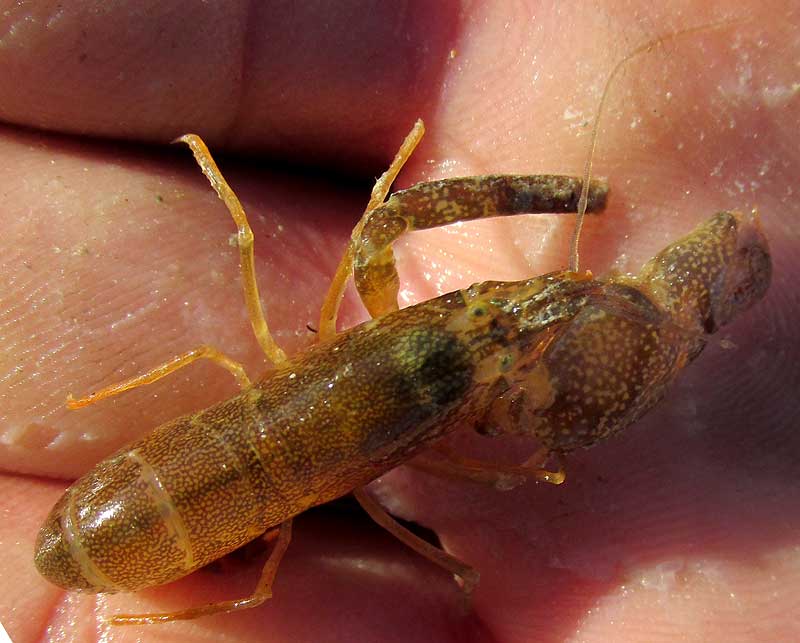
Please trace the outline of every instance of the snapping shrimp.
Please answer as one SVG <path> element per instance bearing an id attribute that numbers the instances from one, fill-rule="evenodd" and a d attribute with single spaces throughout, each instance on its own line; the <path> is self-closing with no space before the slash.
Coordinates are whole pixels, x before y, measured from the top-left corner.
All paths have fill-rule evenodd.
<path id="1" fill-rule="evenodd" d="M 768 247 L 755 215 L 721 212 L 652 258 L 637 275 L 597 279 L 589 272 L 567 270 L 517 282 L 485 282 L 403 309 L 397 309 L 397 275 L 390 245 L 403 232 L 467 219 L 535 211 L 576 211 L 582 180 L 558 176 L 490 176 L 427 182 L 392 195 L 385 203 L 367 209 L 343 262 L 345 275 L 353 264 L 357 288 L 374 319 L 337 335 L 334 328 L 340 285 L 333 283 L 320 326 L 321 343 L 289 360 L 272 339 L 259 302 L 252 261 L 252 236 L 244 212 L 198 136 L 182 136 L 238 225 L 244 290 L 253 329 L 276 368 L 252 384 L 238 364 L 209 346 L 193 350 L 142 375 L 69 403 L 74 409 L 157 379 L 200 358 L 210 358 L 234 373 L 243 388 L 239 395 L 208 409 L 171 421 L 105 460 L 71 486 L 55 506 L 38 536 L 35 562 L 41 574 L 62 588 L 88 591 L 132 591 L 178 579 L 277 527 L 279 535 L 255 591 L 249 597 L 165 614 L 119 615 L 110 620 L 115 624 L 163 622 L 252 607 L 268 599 L 280 559 L 289 544 L 293 515 L 353 491 L 370 514 L 404 541 L 473 586 L 478 575 L 466 565 L 405 532 L 360 488 L 467 422 L 496 433 L 529 435 L 540 441 L 543 456 L 513 470 L 515 474 L 558 483 L 563 476 L 539 466 L 551 455 L 562 457 L 577 448 L 586 447 L 630 425 L 657 402 L 682 368 L 700 353 L 707 337 L 765 295 L 771 270 Z M 390 182 L 423 133 L 418 122 L 373 196 L 380 204 Z M 588 211 L 603 209 L 607 190 L 603 181 L 588 184 Z M 461 465 L 455 457 L 450 465 L 456 472 Z"/>
<path id="2" fill-rule="evenodd" d="M 484 282 L 399 311 L 397 303 L 397 277 L 391 245 L 403 232 L 477 218 L 535 212 L 601 211 L 608 191 L 603 182 L 559 176 L 483 176 L 423 183 L 384 200 L 393 179 L 421 137 L 423 128 L 418 122 L 377 187 L 334 279 L 320 318 L 320 344 L 290 360 L 272 338 L 260 304 L 253 268 L 252 235 L 244 212 L 200 138 L 182 136 L 237 224 L 245 300 L 256 337 L 275 369 L 253 384 L 238 363 L 211 346 L 200 346 L 135 378 L 70 402 L 73 409 L 157 380 L 199 359 L 211 359 L 233 373 L 242 388 L 242 394 L 206 410 L 174 420 L 108 458 L 69 488 L 48 517 L 36 545 L 36 565 L 44 576 L 61 587 L 89 591 L 133 591 L 179 578 L 275 528 L 278 537 L 255 591 L 249 597 L 163 614 L 120 615 L 110 619 L 115 625 L 164 622 L 253 607 L 267 599 L 281 558 L 290 542 L 292 518 L 306 509 L 351 492 L 378 522 L 425 556 L 462 578 L 467 590 L 478 581 L 475 570 L 403 530 L 362 490 L 362 486 L 435 443 L 460 424 L 471 422 L 482 432 L 534 436 L 543 448 L 517 468 L 453 458 L 437 466 L 445 473 L 505 481 L 509 475 L 559 483 L 564 472 L 547 470 L 543 464 L 623 430 L 652 407 L 686 364 L 702 351 L 706 337 L 764 296 L 772 273 L 768 247 L 755 215 L 721 212 L 655 256 L 637 275 L 598 279 L 577 265 L 577 233 L 570 269 L 516 282 Z M 344 282 L 352 270 L 359 294 L 374 320 L 336 334 L 336 313 Z"/>

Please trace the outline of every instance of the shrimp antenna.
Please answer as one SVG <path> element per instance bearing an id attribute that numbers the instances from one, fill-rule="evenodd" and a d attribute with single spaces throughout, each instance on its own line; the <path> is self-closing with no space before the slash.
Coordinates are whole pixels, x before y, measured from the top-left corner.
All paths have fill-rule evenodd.
<path id="1" fill-rule="evenodd" d="M 590 139 L 589 150 L 584 166 L 582 186 L 578 204 L 576 221 L 570 244 L 569 265 L 569 270 L 576 273 L 579 269 L 579 242 L 588 202 L 589 184 L 591 177 L 594 156 L 598 139 L 600 120 L 613 82 L 620 71 L 628 62 L 642 53 L 651 51 L 655 47 L 686 36 L 702 32 L 715 30 L 734 25 L 743 24 L 747 20 L 737 19 L 727 19 L 712 23 L 679 31 L 669 35 L 653 39 L 637 47 L 616 63 L 607 78 L 593 122 Z"/>

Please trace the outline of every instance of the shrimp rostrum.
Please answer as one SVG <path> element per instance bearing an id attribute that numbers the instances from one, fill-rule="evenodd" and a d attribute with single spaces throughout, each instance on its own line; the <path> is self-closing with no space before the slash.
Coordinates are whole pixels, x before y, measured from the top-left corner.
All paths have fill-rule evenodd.
<path id="1" fill-rule="evenodd" d="M 139 376 L 69 403 L 75 408 L 155 380 L 199 358 L 210 358 L 234 373 L 242 388 L 239 395 L 202 411 L 175 419 L 109 457 L 73 484 L 54 507 L 39 534 L 34 562 L 45 578 L 66 589 L 96 592 L 132 591 L 173 581 L 278 527 L 278 537 L 252 596 L 166 614 L 120 615 L 110 619 L 115 625 L 168 621 L 251 607 L 268 599 L 279 560 L 289 543 L 291 519 L 308 508 L 352 492 L 376 520 L 421 553 L 473 585 L 478 573 L 403 529 L 361 488 L 436 442 L 460 425 L 471 424 L 484 433 L 529 435 L 540 444 L 536 456 L 515 467 L 469 461 L 442 450 L 432 468 L 447 474 L 501 481 L 512 475 L 560 483 L 564 472 L 544 469 L 547 462 L 621 431 L 654 406 L 683 367 L 701 352 L 708 336 L 765 295 L 772 273 L 769 251 L 756 215 L 721 211 L 650 259 L 638 274 L 595 278 L 589 271 L 566 270 L 515 282 L 484 282 L 399 310 L 392 242 L 406 230 L 430 228 L 455 221 L 521 213 L 577 211 L 583 181 L 569 177 L 499 175 L 449 179 L 420 184 L 386 198 L 389 185 L 423 133 L 418 122 L 386 175 L 378 181 L 370 205 L 355 231 L 322 311 L 319 343 L 289 360 L 271 338 L 259 301 L 253 270 L 252 237 L 244 212 L 198 136 L 182 136 L 237 223 L 245 297 L 255 334 L 275 368 L 252 384 L 240 366 L 212 347 L 202 346 Z M 336 334 L 336 311 L 347 275 L 354 274 L 357 289 L 374 319 Z M 586 187 L 589 212 L 604 208 L 608 189 L 602 180 Z"/>

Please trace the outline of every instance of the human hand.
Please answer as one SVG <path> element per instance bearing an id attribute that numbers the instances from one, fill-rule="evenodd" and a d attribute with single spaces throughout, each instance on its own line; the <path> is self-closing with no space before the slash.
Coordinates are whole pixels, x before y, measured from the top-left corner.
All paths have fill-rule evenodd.
<path id="1" fill-rule="evenodd" d="M 272 328 L 290 353 L 313 340 L 319 304 L 350 229 L 368 197 L 368 178 L 382 171 L 415 117 L 425 118 L 429 133 L 401 179 L 404 185 L 441 176 L 495 172 L 581 172 L 601 86 L 614 62 L 644 41 L 719 18 L 690 3 L 678 17 L 637 2 L 582 10 L 541 6 L 469 5 L 453 20 L 457 7 L 418 5 L 401 14 L 386 8 L 287 16 L 226 5 L 226 17 L 169 7 L 147 15 L 132 6 L 100 15 L 76 8 L 48 11 L 59 20 L 20 21 L 0 60 L 0 76 L 16 89 L 0 100 L 6 122 L 0 140 L 5 190 L 1 255 L 4 365 L 0 462 L 6 468 L 0 617 L 16 642 L 34 639 L 49 624 L 77 641 L 98 633 L 97 618 L 123 612 L 172 609 L 249 593 L 253 569 L 222 577 L 202 572 L 166 588 L 108 598 L 66 596 L 37 576 L 31 561 L 34 534 L 65 484 L 13 472 L 71 478 L 126 441 L 181 413 L 196 410 L 235 391 L 226 374 L 202 364 L 157 384 L 78 412 L 62 410 L 67 392 L 79 394 L 132 374 L 202 342 L 217 344 L 257 373 L 264 364 L 249 330 L 239 291 L 232 223 L 183 149 L 150 149 L 23 131 L 18 124 L 158 144 L 192 129 L 206 137 L 212 149 L 252 154 L 246 164 L 223 160 L 222 169 L 246 205 L 256 234 L 261 287 Z M 797 546 L 797 438 L 790 429 L 797 410 L 797 342 L 791 327 L 797 208 L 790 191 L 798 173 L 796 92 L 791 67 L 797 17 L 750 2 L 737 10 L 751 22 L 674 41 L 631 62 L 611 93 L 595 161 L 595 175 L 609 176 L 613 199 L 606 214 L 588 221 L 582 245 L 582 264 L 598 273 L 612 265 L 629 270 L 718 209 L 760 207 L 776 271 L 768 299 L 715 338 L 662 404 L 628 433 L 569 460 L 566 486 L 529 486 L 505 494 L 398 469 L 374 487 L 397 513 L 435 529 L 447 549 L 475 566 L 483 576 L 467 617 L 453 580 L 367 525 L 354 525 L 326 511 L 299 520 L 271 602 L 251 612 L 147 629 L 147 640 L 230 636 L 236 640 L 517 640 L 697 638 L 788 639 L 797 634 L 790 612 L 797 591 L 791 551 Z M 480 280 L 521 278 L 564 266 L 571 218 L 536 216 L 422 233 L 402 242 L 397 252 L 406 304 Z M 263 158 L 323 168 L 300 176 L 256 165 Z M 342 314 L 344 327 L 364 318 L 352 302 Z M 464 437 L 469 447 L 500 452 L 503 439 L 489 445 Z M 111 631 L 119 639 L 144 635 L 138 628 Z"/>

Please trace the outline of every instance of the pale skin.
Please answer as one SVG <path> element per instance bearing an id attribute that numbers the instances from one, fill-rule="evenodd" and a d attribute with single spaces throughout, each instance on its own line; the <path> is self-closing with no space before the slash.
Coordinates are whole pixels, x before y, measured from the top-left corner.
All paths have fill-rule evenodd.
<path id="1" fill-rule="evenodd" d="M 102 599 L 68 596 L 37 576 L 32 563 L 34 533 L 68 480 L 114 448 L 175 415 L 202 407 L 236 390 L 232 377 L 210 365 L 197 365 L 150 387 L 81 411 L 62 410 L 67 393 L 82 394 L 207 341 L 242 361 L 254 378 L 265 366 L 240 300 L 232 222 L 183 148 L 148 149 L 26 132 L 15 126 L 38 125 L 160 144 L 189 130 L 199 131 L 216 154 L 248 150 L 251 161 L 219 163 L 247 208 L 256 237 L 257 269 L 271 327 L 289 355 L 310 341 L 328 279 L 369 192 L 369 179 L 384 170 L 415 117 L 425 117 L 428 135 L 401 178 L 402 186 L 443 176 L 497 172 L 582 172 L 588 141 L 583 121 L 592 117 L 605 76 L 618 58 L 652 37 L 727 17 L 689 4 L 664 14 L 637 2 L 587 9 L 471 4 L 459 22 L 420 21 L 416 6 L 406 16 L 317 15 L 302 23 L 311 43 L 284 40 L 279 57 L 256 46 L 281 22 L 231 7 L 217 55 L 210 61 L 182 44 L 188 20 L 209 20 L 210 16 L 163 14 L 154 24 L 124 13 L 86 18 L 70 14 L 51 24 L 49 41 L 21 20 L 14 46 L 0 57 L 0 74 L 21 90 L 0 101 L 7 123 L 0 133 L 3 197 L 0 253 L 3 360 L 0 400 L 2 488 L 0 619 L 16 642 L 37 639 L 48 625 L 77 621 L 76 641 L 107 627 L 94 619 L 114 613 L 169 610 L 248 593 L 258 565 L 196 575 L 168 588 Z M 776 270 L 768 299 L 715 338 L 664 403 L 625 435 L 568 459 L 565 486 L 532 485 L 507 493 L 400 469 L 376 486 L 398 514 L 434 529 L 449 551 L 474 565 L 483 575 L 468 617 L 452 580 L 356 514 L 318 513 L 298 521 L 270 603 L 246 613 L 149 628 L 148 640 L 207 640 L 225 633 L 238 640 L 401 640 L 675 640 L 790 640 L 797 637 L 798 541 L 797 392 L 799 352 L 795 333 L 798 207 L 788 191 L 799 174 L 795 49 L 797 14 L 761 3 L 738 14 L 753 22 L 681 40 L 632 64 L 615 85 L 598 148 L 594 171 L 610 179 L 614 199 L 604 217 L 587 222 L 581 264 L 601 274 L 623 253 L 620 269 L 635 270 L 644 259 L 718 209 L 760 207 Z M 416 235 L 397 250 L 406 304 L 480 280 L 516 278 L 565 266 L 570 222 L 539 216 L 520 222 L 488 222 Z M 387 47 L 387 31 L 369 37 L 361 20 L 404 25 L 414 44 L 435 42 L 421 58 Z M 280 174 L 255 162 L 268 157 L 283 163 L 309 160 L 324 168 L 316 176 Z M 453 443 L 473 455 L 501 457 L 508 442 L 472 439 L 468 434 Z M 346 326 L 366 318 L 353 299 L 346 302 L 341 321 Z M 362 177 L 361 185 L 331 177 L 329 167 Z M 248 24 L 248 55 L 242 57 L 243 25 Z M 316 53 L 313 64 L 284 65 Z M 516 457 L 523 448 L 517 441 L 504 455 Z M 109 640 L 142 634 L 120 629 Z M 155 57 L 143 72 L 141 51 Z M 141 42 L 114 36 L 134 32 Z"/>

